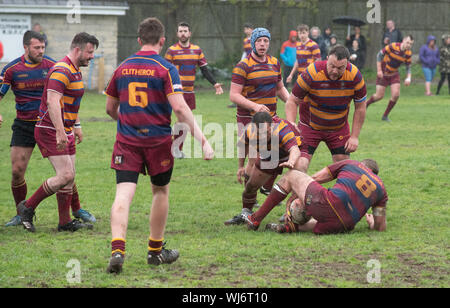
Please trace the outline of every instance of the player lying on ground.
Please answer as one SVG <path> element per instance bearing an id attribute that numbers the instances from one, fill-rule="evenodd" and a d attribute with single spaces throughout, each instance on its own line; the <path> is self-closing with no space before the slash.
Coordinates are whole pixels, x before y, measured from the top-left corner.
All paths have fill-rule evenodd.
<path id="1" fill-rule="evenodd" d="M 287 209 L 286 222 L 282 224 L 268 224 L 265 228 L 279 233 L 302 232 L 311 231 L 316 234 L 331 234 L 351 231 L 364 215 L 370 228 L 379 231 L 386 231 L 386 206 L 388 198 L 383 182 L 377 175 L 379 170 L 377 163 L 373 160 L 366 159 L 360 162 L 352 160 L 346 160 L 335 163 L 324 168 L 312 176 L 296 170 L 289 170 L 277 184 L 281 194 L 285 197 L 291 192 L 296 195 L 287 202 Z M 254 219 L 254 215 L 245 217 L 249 229 L 256 230 L 259 224 Z M 320 184 L 329 182 L 337 178 L 336 184 L 331 189 L 326 189 Z M 371 206 L 374 214 L 366 214 Z"/>

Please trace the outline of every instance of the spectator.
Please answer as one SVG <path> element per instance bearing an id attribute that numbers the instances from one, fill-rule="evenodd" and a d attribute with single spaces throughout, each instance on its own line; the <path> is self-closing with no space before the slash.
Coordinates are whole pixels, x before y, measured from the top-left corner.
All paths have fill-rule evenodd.
<path id="1" fill-rule="evenodd" d="M 363 67 L 365 62 L 365 52 L 359 46 L 359 40 L 355 39 L 352 44 L 353 45 L 349 48 L 350 56 L 350 62 L 355 65 L 361 71 Z"/>
<path id="2" fill-rule="evenodd" d="M 400 31 L 395 27 L 395 23 L 391 20 L 387 20 L 386 23 L 386 29 L 383 35 L 382 42 L 382 46 L 385 46 L 392 43 L 396 43 L 396 42 L 400 43 L 403 41 L 403 37 Z"/>
<path id="3" fill-rule="evenodd" d="M 331 50 L 336 44 L 337 46 L 337 36 L 334 34 L 333 33 L 330 37 L 330 43 L 329 50 Z M 328 53 L 327 54 L 328 56 Z"/>
<path id="4" fill-rule="evenodd" d="M 352 47 L 354 39 L 355 40 L 357 40 L 359 45 L 359 48 L 364 52 L 366 52 L 366 41 L 365 37 L 361 34 L 361 29 L 359 26 L 355 26 L 354 29 L 354 31 L 355 33 L 349 36 L 347 36 L 346 41 L 346 46 L 349 50 Z"/>
<path id="5" fill-rule="evenodd" d="M 429 35 L 427 39 L 427 43 L 423 45 L 420 49 L 419 56 L 420 61 L 422 64 L 422 68 L 425 78 L 425 88 L 426 92 L 425 95 L 430 96 L 432 95 L 430 88 L 431 86 L 431 82 L 435 74 L 437 65 L 439 64 L 440 60 L 438 47 L 436 45 L 436 39 L 433 35 Z"/>
<path id="6" fill-rule="evenodd" d="M 44 38 L 45 42 L 45 47 L 49 46 L 48 45 L 48 40 L 46 35 L 43 31 L 41 25 L 39 23 L 35 23 L 33 26 L 32 30 L 36 32 L 41 34 Z"/>
<path id="7" fill-rule="evenodd" d="M 319 27 L 315 26 L 311 28 L 310 32 L 310 36 L 311 40 L 312 40 L 317 43 L 317 44 L 322 52 L 323 44 L 324 46 L 324 41 L 321 35 L 321 32 Z"/>
<path id="8" fill-rule="evenodd" d="M 319 46 L 321 50 L 321 56 L 322 60 L 325 60 L 327 58 L 328 52 L 330 48 L 330 38 L 332 34 L 332 30 L 331 27 L 327 26 L 324 31 L 322 38 L 323 43 L 322 46 Z"/>
<path id="9" fill-rule="evenodd" d="M 281 48 L 280 55 L 284 65 L 283 76 L 283 81 L 286 88 L 287 84 L 286 80 L 289 75 L 290 71 L 291 72 L 296 60 L 296 55 L 297 35 L 297 31 L 293 30 L 291 30 L 289 35 L 289 39 L 283 43 Z M 293 79 L 296 80 L 296 78 Z"/>
<path id="10" fill-rule="evenodd" d="M 436 95 L 439 95 L 440 90 L 444 82 L 446 77 L 447 77 L 449 93 L 450 96 L 450 34 L 446 34 L 442 36 L 442 46 L 440 49 L 440 70 L 441 78 L 439 82 L 437 90 Z"/>

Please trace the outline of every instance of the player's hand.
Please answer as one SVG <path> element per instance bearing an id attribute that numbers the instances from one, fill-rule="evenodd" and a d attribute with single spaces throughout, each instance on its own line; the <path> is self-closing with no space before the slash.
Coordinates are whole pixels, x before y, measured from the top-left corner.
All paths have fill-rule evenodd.
<path id="1" fill-rule="evenodd" d="M 216 93 L 216 95 L 220 95 L 224 93 L 222 88 L 222 84 L 218 83 L 217 82 L 214 86 Z"/>
<path id="2" fill-rule="evenodd" d="M 68 143 L 68 139 L 66 134 L 64 130 L 60 131 L 57 131 L 56 134 L 56 147 L 58 151 L 63 151 L 65 150 Z"/>
<path id="3" fill-rule="evenodd" d="M 267 106 L 260 104 L 256 104 L 255 102 L 253 110 L 255 113 L 258 112 L 270 112 L 269 108 Z"/>
<path id="4" fill-rule="evenodd" d="M 374 227 L 374 218 L 372 214 L 370 214 L 366 213 L 365 216 L 367 224 L 368 222 L 369 229 L 373 229 Z"/>
<path id="5" fill-rule="evenodd" d="M 381 79 L 382 77 L 383 79 L 383 72 L 381 71 L 377 71 L 377 77 Z"/>
<path id="6" fill-rule="evenodd" d="M 202 149 L 204 156 L 203 160 L 212 160 L 214 157 L 214 151 L 210 145 L 208 141 L 206 141 L 203 145 Z"/>
<path id="7" fill-rule="evenodd" d="M 76 141 L 77 144 L 81 143 L 83 140 L 83 136 L 82 129 L 80 128 L 74 128 L 74 133 Z"/>
<path id="8" fill-rule="evenodd" d="M 294 167 L 294 163 L 293 163 L 289 161 L 285 162 L 284 162 L 280 164 L 279 163 L 279 167 L 291 169 L 295 168 Z"/>
<path id="9" fill-rule="evenodd" d="M 293 75 L 289 75 L 286 79 L 286 83 L 291 83 L 293 77 L 291 76 Z"/>
<path id="10" fill-rule="evenodd" d="M 0 76 L 0 82 L 3 82 L 4 78 L 3 76 Z"/>
<path id="11" fill-rule="evenodd" d="M 357 137 L 353 137 L 351 136 L 347 141 L 345 145 L 345 149 L 346 153 L 351 153 L 356 151 L 358 147 L 359 143 L 359 141 Z"/>
<path id="12" fill-rule="evenodd" d="M 411 84 L 411 80 L 412 79 L 409 78 L 405 79 L 404 84 L 405 86 L 409 86 Z"/>
<path id="13" fill-rule="evenodd" d="M 242 168 L 238 168 L 237 175 L 237 179 L 240 184 L 243 184 L 244 183 L 243 178 L 245 179 L 245 167 L 240 167 Z"/>
<path id="14" fill-rule="evenodd" d="M 0 128 L 1 128 L 3 120 L 1 113 L 0 116 Z"/>

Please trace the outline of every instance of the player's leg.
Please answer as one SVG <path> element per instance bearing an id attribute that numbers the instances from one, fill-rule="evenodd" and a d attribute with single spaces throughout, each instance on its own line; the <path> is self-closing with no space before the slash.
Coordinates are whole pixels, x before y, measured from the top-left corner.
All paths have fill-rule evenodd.
<path id="1" fill-rule="evenodd" d="M 369 107 L 369 105 L 378 101 L 384 98 L 386 87 L 386 86 L 379 84 L 377 84 L 376 87 L 376 91 L 369 99 L 366 103 L 366 106 Z"/>
<path id="2" fill-rule="evenodd" d="M 225 225 L 236 225 L 243 224 L 245 221 L 243 215 L 250 215 L 252 212 L 252 210 L 257 201 L 257 192 L 260 187 L 271 177 L 271 173 L 263 172 L 259 167 L 258 161 L 254 165 L 250 174 L 248 180 L 245 184 L 244 190 L 242 194 L 242 210 L 239 214 L 224 222 Z"/>
<path id="3" fill-rule="evenodd" d="M 400 83 L 393 83 L 391 86 L 391 97 L 389 101 L 388 105 L 383 115 L 382 120 L 385 121 L 390 122 L 389 118 L 388 117 L 389 114 L 396 104 L 400 95 Z"/>
<path id="4" fill-rule="evenodd" d="M 107 270 L 108 273 L 121 273 L 125 256 L 126 236 L 128 224 L 129 211 L 136 189 L 139 173 L 134 171 L 130 171 L 116 170 L 116 195 L 111 210 L 111 217 L 110 221 L 112 238 L 111 241 L 111 258 Z"/>
<path id="5" fill-rule="evenodd" d="M 147 263 L 151 265 L 169 264 L 175 262 L 179 256 L 179 251 L 165 248 L 164 237 L 169 207 L 169 185 L 173 169 L 172 168 L 167 171 L 151 177 L 153 198 L 149 222 L 150 220 L 150 233 L 148 245 L 148 252 Z"/>
<path id="6" fill-rule="evenodd" d="M 56 176 L 47 179 L 29 199 L 21 201 L 18 206 L 19 214 L 22 220 L 22 224 L 26 230 L 32 232 L 36 231 L 32 222 L 35 210 L 42 200 L 54 194 L 67 185 L 72 185 L 74 178 L 74 170 L 71 159 L 69 155 L 60 155 L 58 156 L 49 156 L 48 158 L 56 172 Z"/>
<path id="7" fill-rule="evenodd" d="M 438 83 L 436 94 L 437 95 L 439 95 L 440 90 L 442 86 L 445 81 L 446 77 L 447 74 L 443 72 L 441 72 L 440 75 L 441 75 L 440 79 Z M 449 80 L 449 84 L 450 86 L 450 82 Z"/>
<path id="8" fill-rule="evenodd" d="M 4 226 L 15 226 L 20 225 L 21 221 L 17 208 L 18 204 L 22 201 L 26 199 L 27 191 L 27 185 L 25 179 L 25 173 L 31 156 L 33 151 L 33 147 L 12 146 L 10 155 L 11 157 L 12 173 L 11 188 L 16 207 L 16 215 Z"/>

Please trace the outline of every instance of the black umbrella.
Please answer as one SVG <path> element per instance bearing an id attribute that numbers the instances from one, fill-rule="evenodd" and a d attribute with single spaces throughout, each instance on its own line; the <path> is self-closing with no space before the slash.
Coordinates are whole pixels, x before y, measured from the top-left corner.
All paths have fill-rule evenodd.
<path id="1" fill-rule="evenodd" d="M 350 26 L 357 26 L 359 27 L 366 24 L 366 22 L 358 18 L 350 16 L 339 16 L 341 17 L 337 17 L 333 18 L 333 22 L 339 24 L 347 25 L 348 27 L 348 32 L 347 36 L 350 36 Z"/>

